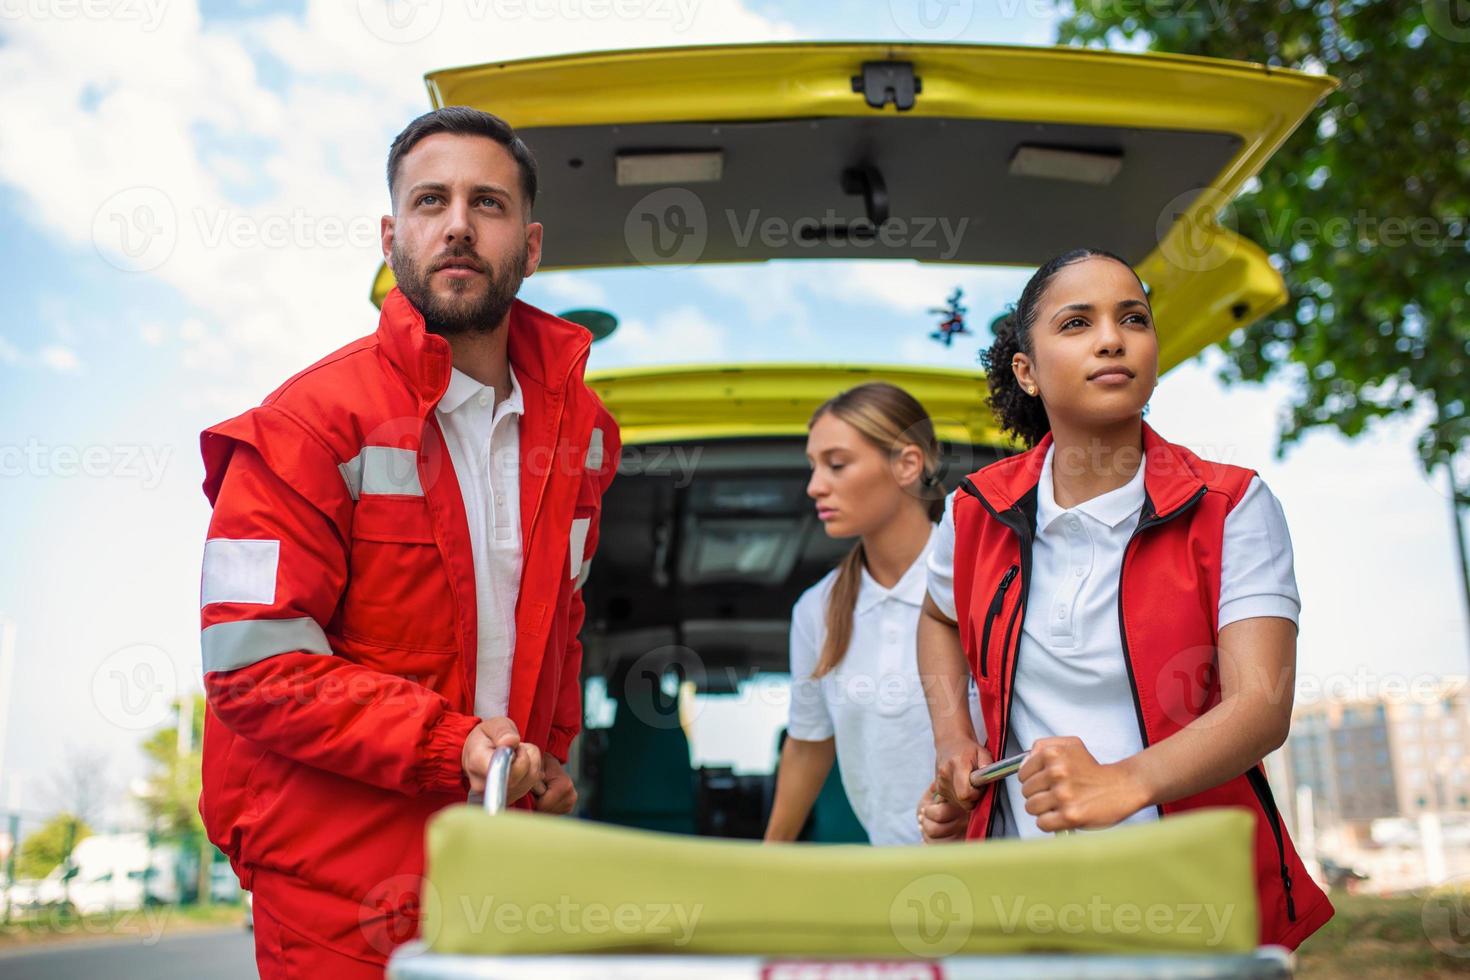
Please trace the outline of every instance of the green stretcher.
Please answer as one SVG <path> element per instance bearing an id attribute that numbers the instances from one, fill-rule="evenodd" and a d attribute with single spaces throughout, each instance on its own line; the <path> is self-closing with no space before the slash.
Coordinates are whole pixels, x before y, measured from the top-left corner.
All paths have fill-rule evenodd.
<path id="1" fill-rule="evenodd" d="M 1286 949 L 1255 946 L 1258 931 L 1250 814 L 1242 809 L 1204 811 L 1145 825 L 1036 840 L 905 848 L 779 844 L 694 838 L 503 810 L 511 750 L 501 750 L 492 761 L 484 809 L 467 805 L 444 809 L 429 824 L 421 938 L 395 951 L 387 972 L 392 980 L 567 978 L 811 980 L 967 980 L 971 978 L 1290 977 L 1294 962 Z"/>

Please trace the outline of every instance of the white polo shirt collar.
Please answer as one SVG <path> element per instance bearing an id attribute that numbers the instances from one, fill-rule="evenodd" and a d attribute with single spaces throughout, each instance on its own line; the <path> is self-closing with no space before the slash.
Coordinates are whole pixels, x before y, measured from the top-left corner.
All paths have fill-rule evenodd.
<path id="1" fill-rule="evenodd" d="M 932 528 L 924 549 L 891 589 L 886 589 L 877 583 L 865 567 L 861 568 L 861 586 L 854 610 L 855 615 L 861 615 L 890 598 L 918 607 L 922 606 L 927 584 L 927 557 L 933 546 L 937 532 L 937 525 Z"/>
<path id="2" fill-rule="evenodd" d="M 448 414 L 452 413 L 480 394 L 487 394 L 490 404 L 494 404 L 495 390 L 492 386 L 482 384 L 457 368 L 452 368 L 449 383 L 437 406 L 438 411 Z M 513 367 L 508 364 L 508 371 L 512 391 L 497 410 L 497 414 L 513 413 L 519 415 L 524 415 L 524 402 L 522 392 Z"/>
<path id="3" fill-rule="evenodd" d="M 1141 511 L 1145 497 L 1145 470 L 1146 462 L 1142 461 L 1133 477 L 1125 485 L 1067 509 L 1060 507 L 1055 500 L 1053 477 L 1053 457 L 1055 445 L 1048 448 L 1044 459 L 1037 490 L 1037 525 L 1039 532 L 1051 529 L 1055 522 L 1078 511 L 1110 528 L 1115 528 Z"/>

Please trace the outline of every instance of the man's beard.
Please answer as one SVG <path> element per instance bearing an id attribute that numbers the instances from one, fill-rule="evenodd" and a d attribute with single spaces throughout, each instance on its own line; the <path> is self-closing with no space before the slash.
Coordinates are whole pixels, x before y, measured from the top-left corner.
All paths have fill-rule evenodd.
<path id="1" fill-rule="evenodd" d="M 471 257 L 483 267 L 486 280 L 486 290 L 479 300 L 464 298 L 444 300 L 432 290 L 430 280 L 433 272 L 426 273 L 395 241 L 392 252 L 392 265 L 398 287 L 424 318 L 427 332 L 441 335 L 455 335 L 467 332 L 487 332 L 496 328 L 512 306 L 524 277 L 521 273 L 528 257 L 528 246 L 523 242 L 501 269 L 465 249 L 434 259 L 435 263 L 454 257 Z"/>

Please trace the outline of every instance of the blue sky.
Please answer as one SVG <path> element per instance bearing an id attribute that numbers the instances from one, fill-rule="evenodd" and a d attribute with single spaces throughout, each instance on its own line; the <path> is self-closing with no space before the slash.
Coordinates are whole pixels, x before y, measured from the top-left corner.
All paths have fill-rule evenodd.
<path id="1" fill-rule="evenodd" d="M 568 51 L 741 40 L 897 38 L 1046 44 L 1055 32 L 1049 2 L 932 2 L 718 3 L 711 0 L 626 0 L 637 16 L 597 18 L 574 0 L 422 1 L 434 21 L 393 37 L 378 0 L 281 3 L 112 0 L 104 18 L 63 20 L 17 5 L 0 23 L 0 200 L 6 316 L 0 320 L 0 613 L 16 623 L 17 643 L 0 780 L 0 802 L 40 812 L 55 806 L 49 775 L 80 753 L 102 758 L 118 799 L 142 765 L 135 747 L 172 693 L 198 688 L 198 566 L 208 514 L 199 486 L 198 431 L 255 403 L 294 370 L 376 326 L 366 292 L 378 262 L 375 229 L 387 202 L 380 172 L 391 136 L 428 103 L 420 78 L 432 68 Z M 1464 669 L 1466 645 L 1444 489 L 1418 473 L 1409 424 L 1383 426 L 1355 444 L 1328 433 L 1313 435 L 1283 461 L 1273 458 L 1275 423 L 1290 395 L 1289 382 L 1222 391 L 1206 357 L 1167 376 L 1149 417 L 1168 437 L 1260 471 L 1282 500 L 1292 529 L 1303 601 L 1302 673 L 1341 684 Z M 973 365 L 975 345 L 943 349 L 927 340 L 930 308 L 961 283 L 979 324 L 1015 297 L 1025 272 L 846 263 L 819 271 L 793 263 L 770 267 L 537 275 L 522 295 L 554 311 L 589 303 L 617 311 L 623 324 L 615 339 L 595 349 L 591 366 L 706 360 L 861 360 Z M 145 229 L 173 229 L 135 249 Z"/>

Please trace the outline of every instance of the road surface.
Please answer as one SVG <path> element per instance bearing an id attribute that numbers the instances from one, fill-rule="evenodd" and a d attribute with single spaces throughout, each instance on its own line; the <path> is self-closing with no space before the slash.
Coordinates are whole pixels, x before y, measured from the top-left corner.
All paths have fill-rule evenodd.
<path id="1" fill-rule="evenodd" d="M 154 940 L 145 935 L 130 939 L 85 939 L 10 951 L 0 951 L 0 976 L 8 980 L 172 980 L 256 980 L 253 936 L 240 927 L 170 933 Z"/>

